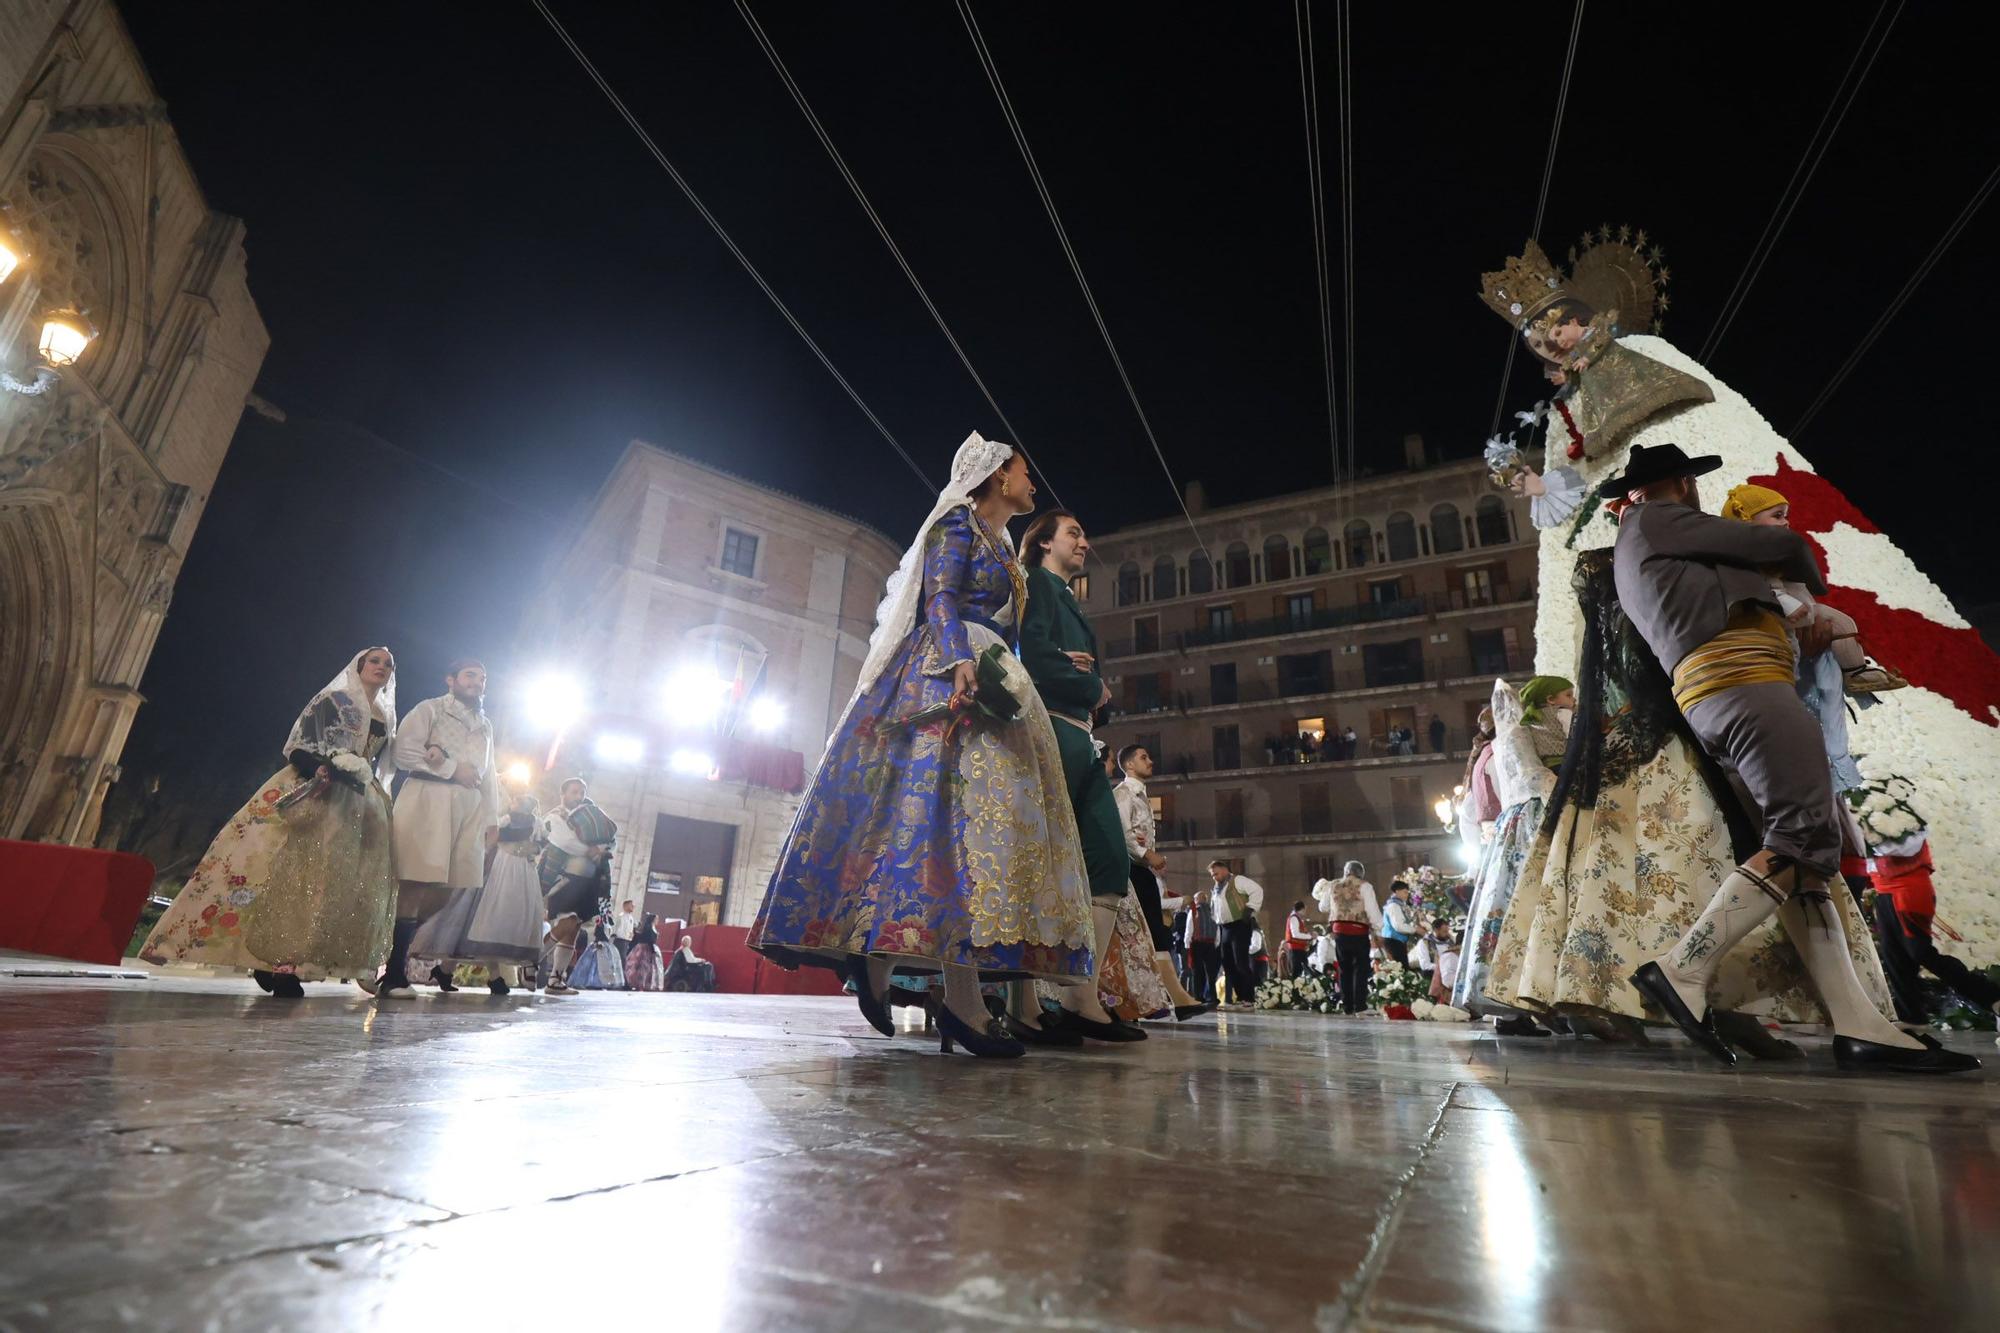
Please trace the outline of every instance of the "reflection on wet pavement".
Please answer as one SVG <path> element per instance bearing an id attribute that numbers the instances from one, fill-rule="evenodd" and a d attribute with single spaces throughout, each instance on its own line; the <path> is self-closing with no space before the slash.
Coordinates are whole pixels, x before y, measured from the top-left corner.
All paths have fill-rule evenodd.
<path id="1" fill-rule="evenodd" d="M 1822 1329 L 1865 1325 L 2000 1328 L 2000 1086 L 1993 1074 L 1929 1081 L 1834 1075 L 1822 1042 L 1809 1063 L 1718 1071 L 1677 1040 L 1649 1050 L 1496 1040 L 1486 1029 L 1297 1015 L 1234 1016 L 1160 1028 L 1142 1046 L 1034 1054 L 1016 1065 L 942 1056 L 919 1035 L 880 1039 L 844 1000 L 595 993 L 564 999 L 433 995 L 377 1012 L 355 991 L 320 985 L 288 1005 L 236 981 L 157 978 L 146 981 L 0 981 L 0 1328 L 557 1327 L 624 1317 L 645 1328 L 1027 1328 Z M 1965 1034 L 1952 1043 L 1991 1056 L 1990 1039 Z"/>

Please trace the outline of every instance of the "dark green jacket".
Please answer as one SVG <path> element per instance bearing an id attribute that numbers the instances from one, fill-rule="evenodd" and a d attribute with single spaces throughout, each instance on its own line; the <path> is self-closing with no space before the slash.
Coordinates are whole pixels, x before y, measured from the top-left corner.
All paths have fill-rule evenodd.
<path id="1" fill-rule="evenodd" d="M 1070 590 L 1059 577 L 1038 566 L 1027 571 L 1027 597 L 1020 635 L 1020 656 L 1048 709 L 1082 721 L 1089 721 L 1102 696 L 1103 684 L 1097 671 L 1080 672 L 1064 654 L 1071 651 L 1089 652 L 1095 659 L 1098 654 L 1097 639 Z"/>

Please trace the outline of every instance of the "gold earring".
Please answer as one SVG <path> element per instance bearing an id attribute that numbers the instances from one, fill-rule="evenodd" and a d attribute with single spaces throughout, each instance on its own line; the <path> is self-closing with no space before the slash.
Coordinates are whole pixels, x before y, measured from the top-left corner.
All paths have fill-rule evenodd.
<path id="1" fill-rule="evenodd" d="M 1003 474 L 1002 481 L 999 489 L 1001 494 L 1006 497 L 1010 492 L 1010 478 Z"/>

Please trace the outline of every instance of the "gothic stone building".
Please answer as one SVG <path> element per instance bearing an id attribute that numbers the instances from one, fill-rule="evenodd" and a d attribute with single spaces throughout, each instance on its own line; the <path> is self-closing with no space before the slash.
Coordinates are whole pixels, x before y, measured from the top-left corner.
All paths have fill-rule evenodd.
<path id="1" fill-rule="evenodd" d="M 88 843 L 141 697 L 137 690 L 192 537 L 268 346 L 268 336 L 246 285 L 242 223 L 209 209 L 121 19 L 105 0 L 0 0 L 0 240 L 19 261 L 0 286 L 0 390 L 0 836 Z M 81 356 L 51 381 L 40 369 L 37 347 L 45 311 L 79 310 L 97 333 Z"/>
<path id="2" fill-rule="evenodd" d="M 1194 514 L 1207 555 L 1199 552 L 1181 515 L 1098 536 L 1084 601 L 1100 639 L 1115 718 L 1102 733 L 1111 746 L 1144 742 L 1159 763 L 1151 785 L 1171 887 L 1182 893 L 1206 881 L 1206 862 L 1222 858 L 1266 886 L 1270 921 L 1350 857 L 1366 863 L 1379 889 L 1402 868 L 1430 861 L 1457 870 L 1462 857 L 1432 809 L 1461 779 L 1472 728 L 1497 676 L 1521 679 L 1532 669 L 1536 544 L 1523 501 L 1495 489 L 1478 460 L 1424 468 L 1420 439 L 1407 442 L 1411 471 Z M 1349 760 L 1332 741 L 1352 727 L 1357 751 Z M 1414 753 L 1398 754 L 1390 736 L 1407 729 Z"/>
<path id="3" fill-rule="evenodd" d="M 620 826 L 614 896 L 691 924 L 746 925 L 752 921 L 809 776 L 855 685 L 882 589 L 902 552 L 876 531 L 850 518 L 655 446 L 633 441 L 602 489 L 579 535 L 557 560 L 532 606 L 521 660 L 529 676 L 549 672 L 577 681 L 585 691 L 581 715 L 533 756 L 545 801 L 571 773 L 588 778 L 592 796 Z M 526 728 L 509 727 L 508 748 L 526 750 Z"/>

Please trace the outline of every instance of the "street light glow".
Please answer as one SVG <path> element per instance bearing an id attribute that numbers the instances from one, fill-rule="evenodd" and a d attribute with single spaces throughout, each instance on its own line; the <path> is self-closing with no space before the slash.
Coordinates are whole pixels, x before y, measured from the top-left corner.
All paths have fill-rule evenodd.
<path id="1" fill-rule="evenodd" d="M 52 366 L 64 366 L 72 364 L 80 357 L 92 338 L 93 332 L 80 315 L 73 311 L 51 311 L 45 318 L 38 347 L 40 354 Z"/>
<path id="2" fill-rule="evenodd" d="M 644 743 L 639 737 L 617 733 L 606 733 L 598 736 L 593 747 L 593 754 L 599 762 L 621 764 L 638 764 L 644 757 Z"/>
<path id="3" fill-rule="evenodd" d="M 19 256 L 4 239 L 0 239 L 0 283 L 4 283 L 19 264 Z"/>
<path id="4" fill-rule="evenodd" d="M 769 735 L 776 732 L 785 722 L 786 711 L 782 703 L 776 699 L 765 695 L 760 695 L 750 705 L 748 720 L 752 729 L 761 734 Z"/>
<path id="5" fill-rule="evenodd" d="M 691 747 L 685 747 L 675 751 L 670 760 L 670 768 L 676 773 L 685 775 L 707 777 L 715 767 L 714 759 L 707 753 Z"/>

